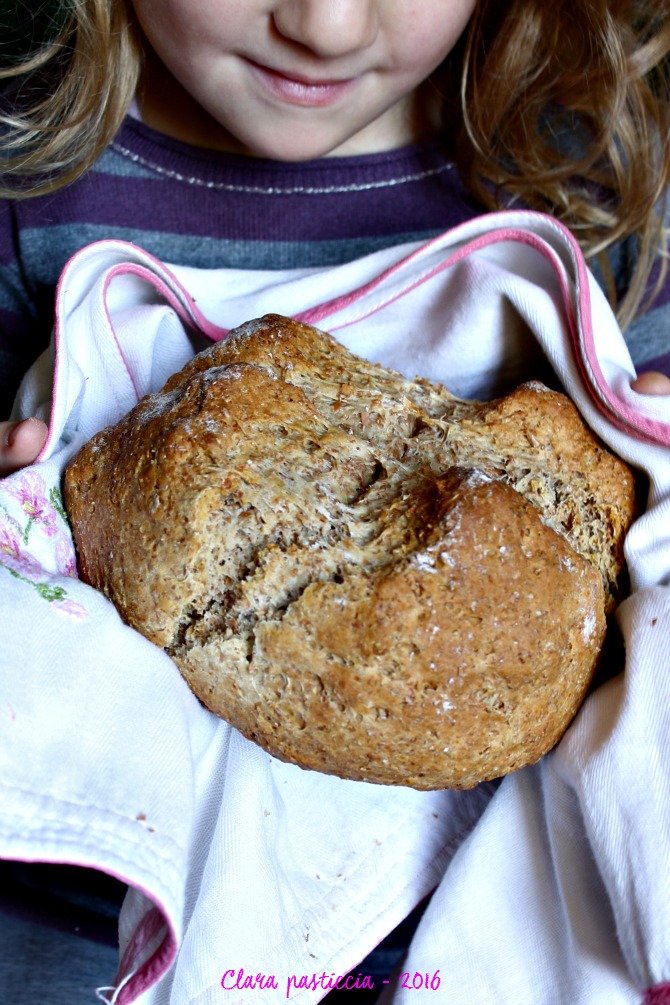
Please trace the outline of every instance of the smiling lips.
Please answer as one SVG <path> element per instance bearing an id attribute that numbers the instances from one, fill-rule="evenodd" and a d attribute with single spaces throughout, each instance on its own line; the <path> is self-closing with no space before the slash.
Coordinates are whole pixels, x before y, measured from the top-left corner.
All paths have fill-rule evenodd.
<path id="1" fill-rule="evenodd" d="M 248 60 L 249 65 L 257 78 L 271 95 L 287 103 L 307 107 L 319 107 L 328 105 L 333 103 L 342 97 L 353 88 L 358 78 L 350 78 L 339 80 L 327 80 L 319 81 L 289 77 L 280 72 Z"/>

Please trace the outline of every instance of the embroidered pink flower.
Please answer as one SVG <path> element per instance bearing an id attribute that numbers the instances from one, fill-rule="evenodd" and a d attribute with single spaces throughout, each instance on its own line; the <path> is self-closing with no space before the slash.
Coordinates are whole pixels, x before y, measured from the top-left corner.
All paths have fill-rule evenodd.
<path id="1" fill-rule="evenodd" d="M 77 578 L 74 547 L 68 529 L 67 517 L 58 486 L 52 486 L 48 492 L 43 477 L 34 470 L 29 469 L 17 475 L 9 476 L 0 487 L 0 568 L 4 568 L 12 577 L 30 586 L 60 614 L 79 620 L 87 619 L 89 613 L 82 605 L 70 599 L 66 590 L 59 580 L 63 576 Z M 15 509 L 18 501 L 20 513 L 16 517 L 9 509 Z M 30 532 L 39 529 L 36 536 Z"/>
<path id="2" fill-rule="evenodd" d="M 10 559 L 18 560 L 21 553 L 21 544 L 17 533 L 13 528 L 0 526 L 0 562 Z"/>
<path id="3" fill-rule="evenodd" d="M 21 528 L 10 518 L 4 524 L 0 522 L 0 564 L 16 575 L 33 580 L 44 575 L 44 567 L 31 554 L 23 550 L 23 540 L 21 536 Z M 4 514 L 0 513 L 0 521 Z"/>
<path id="4" fill-rule="evenodd" d="M 83 606 L 75 601 L 68 599 L 56 600 L 51 602 L 51 608 L 61 613 L 77 620 L 86 620 L 88 617 L 88 612 Z"/>
<path id="5" fill-rule="evenodd" d="M 74 548 L 71 539 L 67 536 L 61 535 L 56 542 L 55 549 L 55 554 L 58 570 L 62 574 L 74 578 L 78 578 L 76 564 L 76 558 Z"/>
<path id="6" fill-rule="evenodd" d="M 24 540 L 27 535 L 30 527 L 33 523 L 40 525 L 47 536 L 53 536 L 57 531 L 57 514 L 47 494 L 44 479 L 36 470 L 28 469 L 25 473 L 10 480 L 6 487 L 8 494 L 17 499 L 29 519 L 24 536 Z"/>
<path id="7" fill-rule="evenodd" d="M 45 571 L 42 565 L 29 554 L 23 551 L 19 547 L 15 549 L 11 544 L 4 548 L 0 541 L 0 567 L 3 566 L 16 576 L 32 582 L 44 576 Z M 3 533 L 0 530 L 0 539 Z"/>

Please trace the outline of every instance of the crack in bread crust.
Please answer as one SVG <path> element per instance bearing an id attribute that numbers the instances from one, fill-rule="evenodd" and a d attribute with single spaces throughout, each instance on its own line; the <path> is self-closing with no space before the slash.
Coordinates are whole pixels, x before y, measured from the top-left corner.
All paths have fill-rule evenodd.
<path id="1" fill-rule="evenodd" d="M 631 471 L 597 442 L 567 398 L 532 382 L 496 402 L 465 402 L 425 379 L 411 380 L 353 355 L 327 334 L 284 318 L 269 315 L 242 327 L 194 359 L 118 424 L 94 437 L 69 467 L 64 484 L 82 578 L 107 594 L 127 622 L 168 651 L 201 701 L 279 758 L 346 777 L 423 788 L 466 787 L 536 760 L 560 738 L 588 688 L 604 637 L 606 617 L 620 597 L 624 534 L 634 516 L 634 486 Z"/>

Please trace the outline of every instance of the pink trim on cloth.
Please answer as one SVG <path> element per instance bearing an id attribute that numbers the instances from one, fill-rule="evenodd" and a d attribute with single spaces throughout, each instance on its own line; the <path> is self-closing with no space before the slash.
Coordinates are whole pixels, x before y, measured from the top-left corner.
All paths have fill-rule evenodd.
<path id="1" fill-rule="evenodd" d="M 641 1005 L 670 1005 L 670 981 L 665 983 L 656 985 L 648 989 Z"/>
<path id="2" fill-rule="evenodd" d="M 154 287 L 157 291 L 185 322 L 197 328 L 212 341 L 221 341 L 228 333 L 229 329 L 221 327 L 210 321 L 199 309 L 190 293 L 162 263 L 145 253 L 155 262 L 158 268 L 171 280 L 172 286 L 145 266 L 135 263 L 126 263 L 112 267 L 105 277 L 104 289 L 105 295 L 112 280 L 118 276 L 131 274 L 136 275 Z M 111 317 L 107 311 L 110 327 L 113 327 Z M 180 292 L 182 299 L 175 293 L 175 288 Z"/>
<path id="3" fill-rule="evenodd" d="M 577 305 L 573 304 L 572 296 L 557 254 L 542 236 L 525 229 L 517 223 L 481 234 L 450 254 L 441 262 L 407 283 L 403 288 L 380 299 L 332 330 L 358 322 L 377 312 L 470 255 L 488 246 L 505 242 L 524 244 L 531 247 L 548 260 L 552 267 L 560 287 L 572 348 L 592 400 L 614 425 L 631 433 L 638 438 L 670 446 L 670 425 L 640 414 L 614 394 L 604 376 L 596 353 L 587 268 L 577 241 L 567 228 L 552 218 L 539 214 L 532 215 L 551 225 L 570 245 L 576 274 Z M 146 259 L 156 264 L 160 276 L 137 262 L 119 264 L 111 268 L 105 283 L 105 295 L 112 279 L 122 274 L 135 274 L 152 285 L 186 323 L 190 323 L 212 341 L 219 341 L 226 337 L 228 330 L 212 322 L 203 315 L 182 283 L 158 260 L 146 252 L 141 252 Z M 456 240 L 460 231 L 466 231 L 469 225 L 465 224 L 431 240 L 360 287 L 324 303 L 294 314 L 295 320 L 317 325 L 344 308 L 352 306 L 395 274 L 403 271 L 443 242 L 446 237 Z M 38 460 L 45 455 L 52 437 L 52 428 Z M 54 393 L 57 386 L 58 354 L 56 350 L 56 370 L 54 376 Z M 74 255 L 67 267 L 80 255 L 89 251 L 90 246 Z M 60 335 L 57 317 L 55 335 L 57 350 Z M 509 210 L 510 220 L 518 214 Z"/>
<path id="4" fill-rule="evenodd" d="M 573 306 L 571 295 L 556 254 L 541 236 L 514 226 L 495 230 L 475 238 L 450 255 L 443 261 L 397 292 L 343 323 L 342 327 L 359 322 L 480 249 L 502 242 L 514 242 L 528 245 L 546 258 L 552 266 L 561 290 L 568 328 L 576 360 L 593 401 L 615 426 L 643 439 L 670 447 L 670 425 L 642 415 L 616 397 L 608 385 L 599 363 L 595 345 L 587 268 L 578 243 L 566 227 L 549 217 L 543 217 L 564 236 L 571 246 L 577 275 L 578 309 L 581 330 Z M 358 289 L 296 315 L 296 319 L 308 324 L 318 324 L 341 309 L 353 305 L 358 300 L 378 287 L 387 279 L 443 241 L 443 235 L 432 240 Z M 459 227 L 449 233 L 456 236 Z"/>
<path id="5" fill-rule="evenodd" d="M 541 238 L 517 228 L 507 228 L 482 235 L 464 245 L 444 260 L 408 284 L 398 292 L 379 301 L 367 310 L 351 318 L 333 330 L 359 322 L 395 301 L 479 250 L 501 242 L 524 243 L 529 245 L 553 262 L 555 255 Z M 404 259 L 390 267 L 373 280 L 355 290 L 316 307 L 296 315 L 296 319 L 308 324 L 318 324 L 332 314 L 354 303 L 364 295 L 371 292 L 388 279 L 441 244 L 445 234 L 431 240 Z M 569 289 L 560 271 L 556 271 L 572 330 L 573 340 L 576 336 L 574 317 L 571 310 Z M 452 237 L 457 231 L 449 232 Z"/>
<path id="6" fill-rule="evenodd" d="M 167 971 L 174 961 L 177 951 L 177 941 L 175 933 L 166 923 L 166 917 L 158 907 L 152 907 L 142 919 L 124 953 L 118 968 L 115 982 L 118 987 L 128 974 L 137 968 L 131 979 L 124 984 L 116 999 L 118 1005 L 128 1005 L 157 982 Z M 164 936 L 157 948 L 144 960 L 147 950 L 160 934 L 164 930 Z"/>
<path id="7" fill-rule="evenodd" d="M 222 341 L 230 330 L 221 327 L 210 321 L 197 307 L 195 301 L 183 285 L 157 258 L 142 250 L 143 256 L 156 264 L 158 271 L 170 279 L 171 285 L 148 268 L 136 262 L 123 263 L 110 268 L 104 282 L 105 307 L 110 329 L 114 332 L 112 320 L 106 307 L 106 295 L 111 281 L 118 276 L 133 274 L 152 285 L 184 322 L 199 330 L 213 342 Z M 59 384 L 59 367 L 61 332 L 61 318 L 56 310 L 54 329 L 55 359 L 53 382 L 53 401 L 55 402 Z M 56 303 L 58 301 L 66 275 L 77 258 L 90 254 L 91 244 L 74 254 L 62 271 L 56 290 Z M 47 439 L 36 461 L 42 460 L 50 448 L 54 433 L 53 421 L 50 420 Z M 121 347 L 116 343 L 138 400 L 141 396 L 137 390 L 133 376 L 127 365 Z M 119 241 L 120 246 L 127 244 L 130 253 L 137 253 L 137 249 L 130 243 Z M 93 244 L 105 245 L 106 241 L 100 241 Z"/>
<path id="8" fill-rule="evenodd" d="M 154 903 L 140 921 L 120 960 L 114 980 L 114 988 L 119 988 L 118 994 L 114 1000 L 116 1005 L 128 1005 L 162 978 L 175 960 L 178 948 L 177 935 L 169 921 L 167 912 Z M 121 873 L 111 869 L 103 869 L 97 863 L 63 858 L 40 858 L 12 857 L 13 861 L 32 864 L 39 863 L 93 869 L 139 891 L 150 900 L 155 900 L 147 890 Z M 164 934 L 160 942 L 157 941 L 162 929 Z"/>

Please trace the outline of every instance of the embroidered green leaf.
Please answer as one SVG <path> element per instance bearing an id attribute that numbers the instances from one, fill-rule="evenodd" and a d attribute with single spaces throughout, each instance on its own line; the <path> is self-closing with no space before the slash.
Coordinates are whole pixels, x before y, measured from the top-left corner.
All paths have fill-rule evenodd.
<path id="1" fill-rule="evenodd" d="M 65 523 L 69 525 L 67 514 L 61 494 L 59 490 L 56 486 L 53 486 L 49 493 L 49 499 L 54 509 Z"/>
<path id="2" fill-rule="evenodd" d="M 49 583 L 37 582 L 22 575 L 16 570 L 4 563 L 0 563 L 0 566 L 4 567 L 13 576 L 19 580 L 33 586 L 41 597 L 49 602 L 62 600 L 67 597 L 67 592 L 62 586 L 51 586 Z"/>

